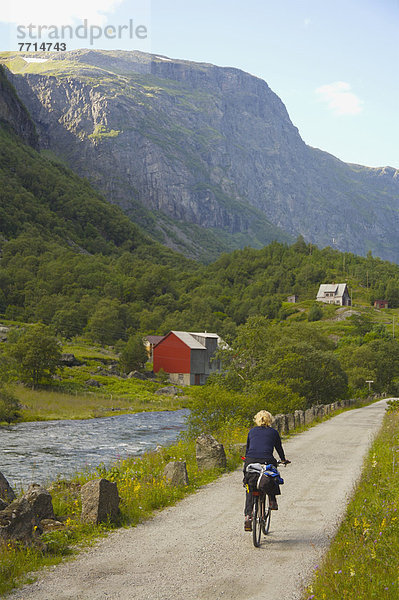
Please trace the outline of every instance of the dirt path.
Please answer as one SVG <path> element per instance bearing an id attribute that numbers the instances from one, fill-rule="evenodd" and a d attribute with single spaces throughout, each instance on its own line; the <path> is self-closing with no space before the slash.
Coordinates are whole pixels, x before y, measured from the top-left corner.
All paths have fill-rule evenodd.
<path id="1" fill-rule="evenodd" d="M 270 533 L 259 549 L 253 548 L 251 534 L 243 531 L 243 502 L 242 473 L 238 471 L 225 476 L 174 506 L 161 512 L 152 520 L 135 528 L 114 533 L 75 560 L 56 567 L 34 584 L 10 595 L 13 600 L 222 600 L 300 600 L 301 589 L 326 548 L 339 520 L 354 482 L 360 473 L 364 456 L 381 423 L 385 409 L 385 400 L 367 407 L 343 413 L 287 441 L 284 445 L 292 464 L 282 471 L 285 481 L 279 503 L 281 509 L 273 514 Z"/>

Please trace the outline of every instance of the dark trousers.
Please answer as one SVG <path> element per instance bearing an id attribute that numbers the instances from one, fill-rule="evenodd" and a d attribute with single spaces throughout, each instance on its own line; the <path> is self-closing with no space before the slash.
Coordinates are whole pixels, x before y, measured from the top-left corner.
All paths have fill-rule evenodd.
<path id="1" fill-rule="evenodd" d="M 243 470 L 245 475 L 247 465 L 253 463 L 272 464 L 277 468 L 277 460 L 272 456 L 265 458 L 246 458 L 244 464 Z M 244 515 L 247 516 L 247 515 L 251 516 L 252 512 L 253 498 L 252 493 L 248 486 L 246 486 L 246 495 Z M 270 500 L 276 500 L 276 496 L 269 494 Z"/>

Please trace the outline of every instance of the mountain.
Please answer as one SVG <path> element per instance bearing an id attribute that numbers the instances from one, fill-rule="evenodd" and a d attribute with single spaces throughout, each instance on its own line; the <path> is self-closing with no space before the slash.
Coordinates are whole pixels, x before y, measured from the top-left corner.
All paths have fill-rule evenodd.
<path id="1" fill-rule="evenodd" d="M 174 297 L 171 292 L 185 269 L 192 274 L 201 266 L 151 239 L 117 206 L 113 206 L 84 180 L 63 165 L 38 152 L 35 128 L 25 108 L 0 67 L 0 314 L 7 319 L 51 324 L 59 334 L 68 337 L 82 333 L 92 317 L 96 319 L 96 340 L 105 343 L 128 337 L 130 330 L 138 328 L 140 313 L 148 321 L 153 302 L 158 319 L 163 318 L 168 300 L 173 308 Z"/>
<path id="2" fill-rule="evenodd" d="M 136 52 L 80 50 L 62 53 L 41 53 L 42 62 L 29 62 L 34 54 L 2 53 L 0 59 L 12 72 L 9 77 L 35 122 L 41 148 L 51 153 L 93 184 L 112 203 L 117 204 L 136 222 L 140 223 L 152 236 L 190 256 L 208 260 L 223 251 L 247 245 L 259 247 L 274 239 L 288 242 L 301 233 L 308 242 L 363 254 L 370 251 L 383 258 L 399 262 L 399 249 L 395 241 L 399 228 L 399 171 L 388 167 L 379 169 L 347 164 L 324 152 L 306 145 L 293 125 L 283 104 L 263 80 L 236 69 L 179 60 Z"/>
<path id="3" fill-rule="evenodd" d="M 0 65 L 0 242 L 11 240 L 29 231 L 45 240 L 51 240 L 84 254 L 99 253 L 107 255 L 127 251 L 143 255 L 151 255 L 155 262 L 179 266 L 188 264 L 184 258 L 152 240 L 117 207 L 109 204 L 91 185 L 62 164 L 53 161 L 37 152 L 38 140 L 35 127 L 25 107 L 20 100 L 14 88 L 8 81 Z"/>

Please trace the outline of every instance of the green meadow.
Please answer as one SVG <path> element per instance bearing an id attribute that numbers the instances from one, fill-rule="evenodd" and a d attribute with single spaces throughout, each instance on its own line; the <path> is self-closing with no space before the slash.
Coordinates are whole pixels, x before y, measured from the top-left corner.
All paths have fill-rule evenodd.
<path id="1" fill-rule="evenodd" d="M 399 596 L 399 416 L 398 403 L 394 402 L 393 407 L 386 415 L 381 431 L 374 441 L 364 465 L 363 474 L 350 502 L 344 519 L 326 556 L 320 566 L 315 567 L 314 579 L 308 587 L 304 596 L 305 600 L 369 600 L 376 599 L 397 600 Z"/>

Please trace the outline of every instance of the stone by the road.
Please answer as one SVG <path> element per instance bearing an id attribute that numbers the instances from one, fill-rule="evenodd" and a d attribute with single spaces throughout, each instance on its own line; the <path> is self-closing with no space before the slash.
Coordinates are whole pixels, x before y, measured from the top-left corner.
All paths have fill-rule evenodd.
<path id="1" fill-rule="evenodd" d="M 16 498 L 15 494 L 9 483 L 3 474 L 0 471 L 0 499 L 8 503 L 12 501 Z"/>
<path id="2" fill-rule="evenodd" d="M 220 468 L 224 469 L 226 466 L 226 456 L 223 445 L 216 440 L 211 434 L 201 434 L 196 441 L 196 457 L 198 468 L 201 470 L 216 468 Z"/>
<path id="3" fill-rule="evenodd" d="M 98 523 L 107 521 L 107 519 L 114 520 L 118 517 L 119 511 L 119 497 L 117 484 L 103 478 L 90 481 L 81 487 L 82 512 L 81 517 L 83 522 L 98 524 Z"/>
<path id="4" fill-rule="evenodd" d="M 34 483 L 29 486 L 27 491 L 24 495 L 24 498 L 28 501 L 31 506 L 34 513 L 38 520 L 47 519 L 54 519 L 54 513 L 52 501 L 52 497 L 49 491 L 43 487 L 38 484 Z"/>
<path id="5" fill-rule="evenodd" d="M 177 486 L 184 485 L 188 485 L 189 482 L 186 465 L 186 462 L 182 461 L 172 461 L 167 464 L 164 469 L 163 473 L 165 478 L 170 485 Z"/>

